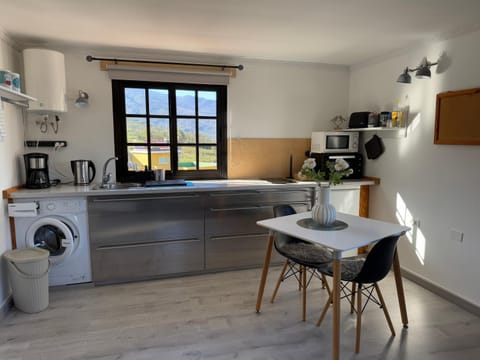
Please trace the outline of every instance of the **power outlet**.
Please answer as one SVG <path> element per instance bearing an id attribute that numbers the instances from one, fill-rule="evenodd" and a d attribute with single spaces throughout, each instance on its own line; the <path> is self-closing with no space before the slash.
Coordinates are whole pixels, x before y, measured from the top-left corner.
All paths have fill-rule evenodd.
<path id="1" fill-rule="evenodd" d="M 451 229 L 450 232 L 450 238 L 452 241 L 462 243 L 463 241 L 463 232 L 460 231 L 455 229 Z"/>

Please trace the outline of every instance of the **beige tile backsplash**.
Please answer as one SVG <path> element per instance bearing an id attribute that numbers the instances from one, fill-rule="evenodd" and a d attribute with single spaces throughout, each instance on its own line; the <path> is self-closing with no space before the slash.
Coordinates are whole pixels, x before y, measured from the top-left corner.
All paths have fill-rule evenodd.
<path id="1" fill-rule="evenodd" d="M 292 155 L 293 161 L 293 174 L 298 172 L 306 157 L 304 153 L 310 149 L 310 138 L 306 139 L 265 139 L 243 138 L 234 138 L 229 140 L 228 145 L 228 178 L 267 178 L 286 177 L 289 175 L 290 163 L 290 155 Z"/>

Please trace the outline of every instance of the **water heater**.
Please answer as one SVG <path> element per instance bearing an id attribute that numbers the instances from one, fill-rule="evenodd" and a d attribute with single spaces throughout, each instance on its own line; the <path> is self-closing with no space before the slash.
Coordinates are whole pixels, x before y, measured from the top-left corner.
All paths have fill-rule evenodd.
<path id="1" fill-rule="evenodd" d="M 45 49 L 37 49 L 25 49 L 23 52 L 25 85 L 26 93 L 39 101 L 30 102 L 29 111 L 42 112 L 67 112 L 66 101 L 66 87 L 65 64 L 64 55 L 56 51 Z"/>

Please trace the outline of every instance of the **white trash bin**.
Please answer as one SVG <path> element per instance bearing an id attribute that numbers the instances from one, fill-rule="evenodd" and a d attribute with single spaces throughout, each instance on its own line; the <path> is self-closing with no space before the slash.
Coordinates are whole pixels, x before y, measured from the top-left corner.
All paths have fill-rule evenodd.
<path id="1" fill-rule="evenodd" d="M 15 307 L 24 312 L 29 313 L 35 313 L 47 309 L 49 302 L 49 286 L 48 281 L 49 259 L 49 252 L 43 249 L 35 248 L 27 248 L 25 249 L 19 249 L 8 251 L 4 255 L 8 265 L 8 274 L 10 283 L 12 290 L 14 303 Z"/>

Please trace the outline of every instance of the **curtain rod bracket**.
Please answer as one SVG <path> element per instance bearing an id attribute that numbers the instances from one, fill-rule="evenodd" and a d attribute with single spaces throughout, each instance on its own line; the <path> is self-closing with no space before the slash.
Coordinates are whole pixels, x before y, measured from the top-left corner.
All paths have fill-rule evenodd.
<path id="1" fill-rule="evenodd" d="M 116 65 L 120 62 L 143 63 L 157 64 L 174 65 L 196 66 L 213 67 L 219 67 L 223 70 L 228 69 L 234 69 L 243 70 L 245 66 L 241 65 L 218 65 L 214 64 L 194 63 L 171 62 L 165 61 L 144 60 L 128 59 L 104 58 L 94 57 L 88 54 L 85 59 L 89 62 L 96 61 L 113 61 Z"/>

